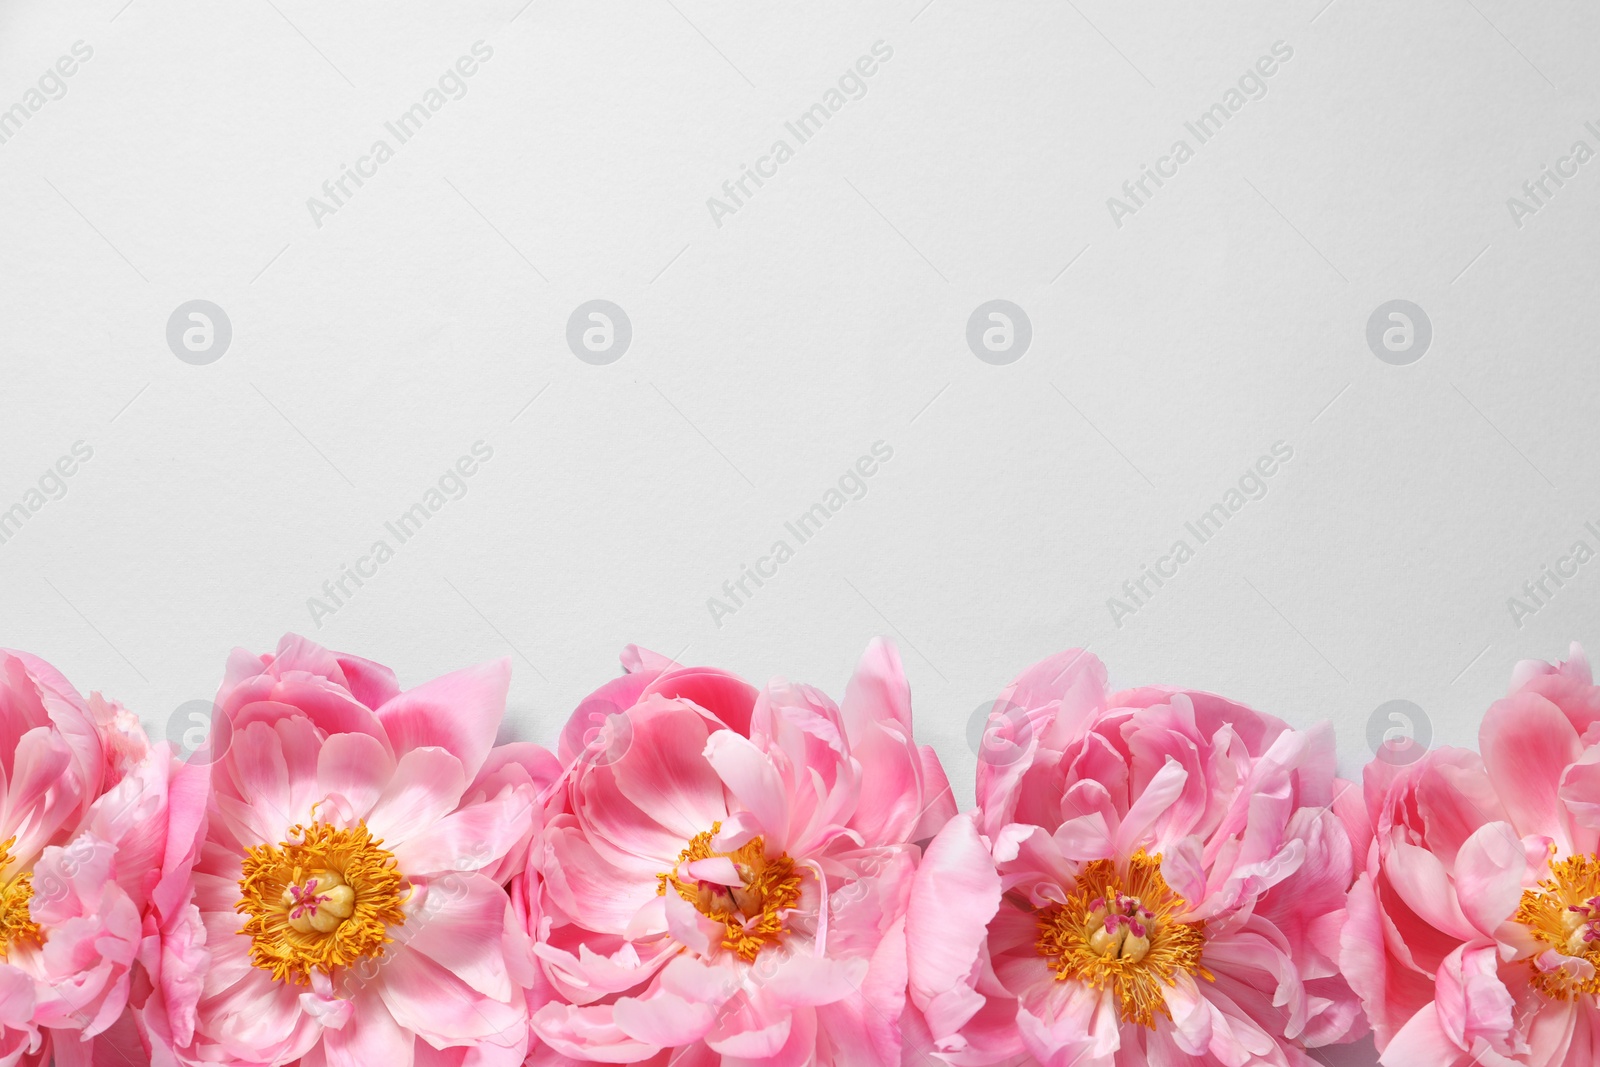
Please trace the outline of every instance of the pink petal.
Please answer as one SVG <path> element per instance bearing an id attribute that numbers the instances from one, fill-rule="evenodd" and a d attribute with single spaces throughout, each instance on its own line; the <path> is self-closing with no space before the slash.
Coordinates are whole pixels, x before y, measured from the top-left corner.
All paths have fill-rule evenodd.
<path id="1" fill-rule="evenodd" d="M 1455 1044 L 1447 1035 L 1434 1005 L 1430 1003 L 1409 1019 L 1389 1043 L 1379 1060 L 1384 1067 L 1463 1067 L 1473 1061 L 1468 1053 Z"/>
<path id="2" fill-rule="evenodd" d="M 671 669 L 653 679 L 640 695 L 640 703 L 651 696 L 687 701 L 709 713 L 728 728 L 742 734 L 749 734 L 750 717 L 759 691 L 746 681 L 726 672 L 710 668 L 692 667 Z"/>
<path id="3" fill-rule="evenodd" d="M 958 807 L 953 791 L 941 762 L 931 746 L 924 745 L 919 748 L 922 770 L 922 801 L 924 809 L 917 825 L 911 832 L 911 840 L 920 842 L 931 838 L 952 818 L 958 813 Z"/>
<path id="4" fill-rule="evenodd" d="M 507 920 L 508 898 L 504 890 L 484 876 L 473 873 L 448 873 L 426 883 L 426 894 L 419 908 L 409 916 L 396 935 L 412 950 L 423 954 L 484 996 L 508 1002 L 513 998 L 502 943 Z"/>
<path id="5" fill-rule="evenodd" d="M 1447 873 L 1438 858 L 1428 851 L 1403 841 L 1394 841 L 1384 871 L 1397 894 L 1412 911 L 1436 928 L 1459 940 L 1468 940 L 1477 936 L 1476 929 L 1461 911 Z"/>
<path id="6" fill-rule="evenodd" d="M 840 710 L 850 739 L 853 743 L 867 724 L 895 723 L 907 734 L 913 726 L 910 692 L 898 652 L 893 643 L 879 637 L 870 641 L 849 683 Z"/>
<path id="7" fill-rule="evenodd" d="M 414 749 L 433 745 L 447 750 L 459 758 L 468 782 L 475 777 L 492 748 L 503 718 L 511 674 L 509 658 L 451 673 L 393 698 L 376 711 L 398 757 Z"/>
<path id="8" fill-rule="evenodd" d="M 706 1039 L 707 1045 L 724 1056 L 737 1060 L 765 1060 L 776 1057 L 787 1046 L 796 1014 L 806 1018 L 815 1019 L 810 1011 L 793 1012 L 765 1001 L 758 995 L 745 997 L 729 1004 Z"/>
<path id="9" fill-rule="evenodd" d="M 343 797 L 348 803 L 351 815 L 357 820 L 367 818 L 395 771 L 395 761 L 380 741 L 370 735 L 359 733 L 330 734 L 323 742 L 318 758 L 317 776 L 319 789 L 323 794 Z"/>
<path id="10" fill-rule="evenodd" d="M 415 1038 L 399 1026 L 377 996 L 369 993 L 359 996 L 356 1007 L 343 1027 L 324 1031 L 323 1048 L 328 1067 L 411 1067 Z"/>
<path id="11" fill-rule="evenodd" d="M 382 839 L 391 851 L 431 828 L 458 806 L 467 782 L 465 768 L 458 757 L 441 747 L 412 748 L 401 756 L 394 773 L 370 813 L 367 824 L 374 837 Z"/>
<path id="12" fill-rule="evenodd" d="M 448 871 L 479 871 L 492 866 L 533 831 L 533 799 L 526 786 L 521 791 L 507 790 L 492 799 L 469 805 L 434 821 L 424 829 L 392 847 L 402 870 L 416 876 Z"/>
<path id="13" fill-rule="evenodd" d="M 1130 855 L 1139 847 L 1147 847 L 1153 852 L 1159 851 L 1163 842 L 1156 842 L 1153 836 L 1154 828 L 1163 815 L 1183 794 L 1189 774 L 1178 761 L 1168 758 L 1130 808 L 1116 831 L 1115 850 L 1119 855 Z"/>
<path id="14" fill-rule="evenodd" d="M 547 858 L 542 865 L 545 870 L 545 888 L 559 908 L 588 929 L 600 933 L 623 935 L 641 908 L 657 897 L 657 885 L 646 870 L 634 874 L 615 867 L 597 853 L 582 833 L 571 827 L 553 827 L 542 838 Z"/>
<path id="15" fill-rule="evenodd" d="M 789 844 L 789 805 L 784 783 L 771 759 L 749 740 L 727 729 L 712 734 L 705 744 L 704 755 L 733 796 L 739 800 L 761 826 L 769 852 L 783 851 Z"/>
<path id="16" fill-rule="evenodd" d="M 630 712 L 632 742 L 625 754 L 614 763 L 580 767 L 573 789 L 573 803 L 577 818 L 591 836 L 627 855 L 646 856 L 670 863 L 695 835 L 708 831 L 728 814 L 724 785 L 702 754 L 710 731 L 705 717 L 683 705 L 644 703 Z"/>
<path id="17" fill-rule="evenodd" d="M 1486 937 L 1493 937 L 1500 926 L 1511 918 L 1520 903 L 1525 877 L 1530 874 L 1523 842 L 1517 838 L 1511 826 L 1503 822 L 1487 823 L 1467 839 L 1457 855 L 1454 872 L 1455 894 L 1462 911 L 1475 928 Z"/>
<path id="18" fill-rule="evenodd" d="M 1513 1045 L 1519 1038 L 1514 1014 L 1516 1006 L 1512 996 L 1497 976 L 1497 948 L 1492 942 L 1483 942 L 1461 946 L 1444 961 L 1437 974 L 1435 1002 L 1439 1023 L 1453 1046 L 1474 1050 L 1481 1040 L 1505 1054 L 1513 1051 Z"/>
<path id="19" fill-rule="evenodd" d="M 775 1003 L 791 1007 L 814 1007 L 833 1003 L 859 993 L 869 971 L 869 960 L 861 958 L 836 959 L 796 953 L 781 959 L 765 980 L 764 991 Z"/>
<path id="20" fill-rule="evenodd" d="M 301 988 L 274 981 L 266 971 L 252 967 L 244 978 L 219 995 L 207 998 L 200 1006 L 199 1031 L 218 1042 L 230 1055 L 245 1062 L 288 1061 L 304 1054 L 316 1041 L 320 1028 L 301 1012 L 298 995 Z"/>
<path id="21" fill-rule="evenodd" d="M 659 991 L 648 998 L 621 998 L 614 1004 L 613 1019 L 618 1029 L 627 1036 L 651 1045 L 667 1047 L 689 1044 L 699 1040 L 709 1032 L 716 1021 L 717 1012 L 714 1006 Z"/>
<path id="22" fill-rule="evenodd" d="M 1558 795 L 1562 772 L 1581 757 L 1583 749 L 1576 732 L 1560 709 L 1541 696 L 1521 692 L 1494 703 L 1480 724 L 1480 748 L 1487 771 L 1518 835 L 1539 834 L 1554 838 L 1564 848 L 1571 846 L 1565 814 Z"/>
<path id="23" fill-rule="evenodd" d="M 932 841 L 915 876 L 906 917 L 909 983 L 913 1002 L 925 1009 L 942 993 L 969 981 L 987 932 L 987 926 L 998 910 L 1002 890 L 999 876 L 970 816 L 958 816 Z M 953 1032 L 966 1020 L 960 1019 L 929 1020 L 934 1034 Z M 981 1005 L 966 1004 L 972 1010 Z"/>
<path id="24" fill-rule="evenodd" d="M 525 1012 L 479 993 L 421 953 L 402 949 L 389 956 L 376 981 L 381 997 L 398 1024 L 438 1046 L 469 1043 L 481 1040 L 503 1045 L 514 1043 L 527 1018 Z"/>
<path id="25" fill-rule="evenodd" d="M 613 1009 L 611 1005 L 589 1007 L 550 1003 L 535 1013 L 531 1021 L 532 1030 L 539 1039 L 558 1052 L 584 1061 L 624 1064 L 644 1063 L 660 1050 L 659 1046 L 629 1038 L 613 1020 Z"/>

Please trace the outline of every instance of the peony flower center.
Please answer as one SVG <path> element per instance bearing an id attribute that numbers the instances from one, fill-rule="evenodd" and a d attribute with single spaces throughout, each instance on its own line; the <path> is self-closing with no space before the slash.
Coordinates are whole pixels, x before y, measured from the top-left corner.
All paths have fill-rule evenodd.
<path id="1" fill-rule="evenodd" d="M 16 841 L 14 836 L 0 845 L 0 959 L 5 958 L 11 946 L 20 943 L 39 943 L 42 939 L 42 933 L 38 925 L 31 919 L 30 905 L 33 893 L 31 872 L 24 872 L 8 878 L 5 873 L 14 860 L 10 852 Z"/>
<path id="2" fill-rule="evenodd" d="M 1524 890 L 1515 920 L 1525 926 L 1535 940 L 1563 955 L 1585 959 L 1596 967 L 1595 974 L 1585 978 L 1573 973 L 1570 967 L 1540 970 L 1533 959 L 1534 971 L 1531 983 L 1549 998 L 1568 1001 L 1580 994 L 1600 994 L 1600 860 L 1593 856 L 1578 855 L 1550 864 L 1550 876 L 1535 887 Z"/>
<path id="3" fill-rule="evenodd" d="M 330 976 L 334 968 L 381 956 L 390 940 L 388 929 L 405 923 L 401 905 L 410 888 L 396 867 L 395 857 L 361 825 L 347 830 L 318 823 L 308 827 L 295 826 L 289 833 L 292 840 L 250 848 L 245 856 L 236 911 L 250 915 L 240 932 L 251 938 L 251 961 L 281 981 L 308 985 L 313 969 Z"/>
<path id="4" fill-rule="evenodd" d="M 1037 952 L 1049 961 L 1058 981 L 1077 980 L 1097 990 L 1109 987 L 1118 998 L 1122 1020 L 1154 1028 L 1156 1012 L 1171 1017 L 1162 995 L 1162 986 L 1173 986 L 1178 972 L 1213 978 L 1200 964 L 1204 922 L 1181 923 L 1174 918 L 1187 908 L 1185 901 L 1168 887 L 1159 870 L 1160 857 L 1139 852 L 1130 859 L 1122 872 L 1113 860 L 1099 860 L 1086 864 L 1066 902 L 1039 910 Z"/>
<path id="5" fill-rule="evenodd" d="M 792 859 L 785 853 L 770 859 L 765 855 L 763 838 L 757 837 L 732 852 L 715 852 L 710 845 L 713 837 L 720 832 L 721 824 L 717 822 L 710 831 L 697 834 L 680 854 L 675 870 L 658 875 L 658 895 L 664 895 L 669 886 L 707 918 L 723 924 L 726 933 L 721 945 L 752 963 L 764 947 L 779 943 L 786 930 L 785 917 L 801 897 L 801 878 Z M 706 880 L 681 877 L 687 863 L 724 857 L 730 860 L 742 884 L 726 885 Z"/>

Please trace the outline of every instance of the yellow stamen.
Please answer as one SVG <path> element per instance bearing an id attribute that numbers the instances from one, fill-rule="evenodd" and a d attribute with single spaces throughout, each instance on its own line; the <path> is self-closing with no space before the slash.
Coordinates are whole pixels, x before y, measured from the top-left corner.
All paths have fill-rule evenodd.
<path id="1" fill-rule="evenodd" d="M 32 889 L 31 872 L 23 872 L 11 878 L 6 878 L 5 873 L 14 860 L 10 852 L 17 839 L 13 836 L 0 845 L 0 959 L 5 958 L 11 945 L 19 943 L 39 944 L 44 939 L 40 928 L 31 918 L 30 905 L 33 893 Z"/>
<path id="2" fill-rule="evenodd" d="M 1129 861 L 1121 874 L 1113 860 L 1095 860 L 1085 866 L 1065 904 L 1049 906 L 1037 912 L 1039 954 L 1048 960 L 1058 980 L 1078 980 L 1097 990 L 1109 987 L 1117 997 L 1121 1019 L 1154 1029 L 1156 1012 L 1171 1018 L 1162 995 L 1162 985 L 1173 986 L 1178 972 L 1213 977 L 1199 962 L 1204 940 L 1204 922 L 1178 922 L 1173 918 L 1188 908 L 1184 900 L 1169 888 L 1160 872 L 1160 856 L 1147 856 L 1141 849 Z"/>
<path id="3" fill-rule="evenodd" d="M 1576 855 L 1550 865 L 1550 876 L 1535 887 L 1524 890 L 1514 919 L 1525 926 L 1536 941 L 1564 955 L 1585 959 L 1597 969 L 1595 976 L 1580 978 L 1568 969 L 1539 970 L 1533 958 L 1529 961 L 1533 969 L 1531 984 L 1549 998 L 1565 1001 L 1575 999 L 1579 994 L 1600 995 L 1600 860 L 1591 855 Z"/>
<path id="4" fill-rule="evenodd" d="M 381 956 L 391 939 L 387 930 L 405 923 L 401 905 L 410 887 L 397 869 L 395 857 L 372 838 L 364 824 L 345 830 L 317 822 L 308 828 L 297 826 L 290 830 L 291 841 L 250 847 L 244 860 L 237 911 L 251 916 L 239 932 L 252 938 L 251 963 L 271 972 L 275 979 L 301 985 L 309 984 L 312 969 L 330 976 L 334 968 Z"/>
<path id="5" fill-rule="evenodd" d="M 721 829 L 720 821 L 710 831 L 697 834 L 680 854 L 674 870 L 658 875 L 658 895 L 665 895 L 669 885 L 703 915 L 724 925 L 725 934 L 722 944 L 748 962 L 753 962 L 763 948 L 779 942 L 786 929 L 784 915 L 798 903 L 801 895 L 801 878 L 792 859 L 785 853 L 770 859 L 765 856 L 763 839 L 759 836 L 732 852 L 714 852 L 710 841 Z M 730 858 L 744 885 L 726 886 L 710 882 L 681 880 L 677 872 L 686 863 L 718 857 Z"/>

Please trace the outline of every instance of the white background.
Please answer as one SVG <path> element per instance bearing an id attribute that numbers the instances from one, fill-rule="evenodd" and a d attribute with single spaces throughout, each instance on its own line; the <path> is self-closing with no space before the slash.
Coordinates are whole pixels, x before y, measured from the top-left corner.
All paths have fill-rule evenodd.
<path id="1" fill-rule="evenodd" d="M 1590 162 L 1518 226 L 1506 202 L 1600 123 L 1599 12 L 1587 5 L 1481 0 L 979 4 L 964 0 L 753 5 L 722 0 L 431 4 L 15 0 L 0 7 L 0 109 L 18 103 L 79 40 L 94 54 L 0 149 L 0 510 L 18 501 L 79 440 L 94 457 L 0 549 L 1 642 L 36 652 L 165 729 L 181 705 L 213 694 L 229 648 L 269 649 L 289 629 L 396 666 L 406 685 L 478 660 L 514 657 L 510 736 L 546 740 L 629 641 L 762 680 L 779 674 L 838 693 L 872 635 L 899 641 L 923 737 L 938 748 L 965 803 L 972 784 L 969 714 L 1030 661 L 1087 644 L 1121 681 L 1217 689 L 1298 724 L 1334 720 L 1347 774 L 1368 759 L 1368 721 L 1386 700 L 1415 701 L 1435 742 L 1466 744 L 1518 658 L 1564 656 L 1569 640 L 1594 637 L 1600 562 L 1592 562 L 1517 626 L 1506 602 L 1600 521 L 1594 306 L 1600 160 Z M 454 500 L 319 627 L 307 605 L 479 439 L 495 453 Z M 1294 458 L 1135 614 L 1113 623 L 1111 598 L 1280 440 Z M 357 159 L 478 40 L 494 53 L 414 137 L 318 226 L 306 202 Z M 1365 340 L 1368 316 L 1391 299 L 1416 301 L 1432 320 L 1432 346 L 1409 367 L 1380 362 Z M 634 340 L 617 363 L 589 366 L 567 349 L 567 317 L 594 297 L 626 308 Z M 994 367 L 968 350 L 967 317 L 995 297 L 1025 308 L 1034 338 L 1019 362 Z M 222 306 L 234 337 L 214 364 L 182 363 L 165 341 L 168 315 L 192 298 Z M 894 457 L 804 546 L 784 530 L 880 439 Z M 806 145 L 785 129 L 880 40 L 894 53 Z M 1185 129 L 1281 40 L 1294 54 L 1206 145 Z M 1182 137 L 1196 154 L 1119 228 L 1106 201 Z M 719 226 L 706 202 L 781 137 L 796 155 Z M 796 555 L 718 627 L 706 602 L 782 537 Z"/>

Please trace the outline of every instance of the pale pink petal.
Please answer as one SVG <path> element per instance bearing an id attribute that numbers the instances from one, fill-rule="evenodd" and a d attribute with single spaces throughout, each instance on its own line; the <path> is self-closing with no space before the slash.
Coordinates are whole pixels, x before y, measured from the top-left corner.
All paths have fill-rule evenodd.
<path id="1" fill-rule="evenodd" d="M 357 820 L 367 819 L 395 771 L 395 761 L 380 741 L 369 735 L 358 733 L 341 733 L 328 736 L 323 743 L 318 758 L 318 787 L 324 795 L 343 798 L 348 806 L 350 816 Z"/>
<path id="2" fill-rule="evenodd" d="M 462 808 L 434 821 L 425 828 L 390 846 L 402 869 L 411 874 L 424 875 L 447 871 L 479 871 L 494 865 L 533 831 L 534 799 L 529 788 L 520 791 L 508 790 L 491 799 Z"/>
<path id="3" fill-rule="evenodd" d="M 922 801 L 924 808 L 918 823 L 911 833 L 911 840 L 920 842 L 930 838 L 958 813 L 958 807 L 954 793 L 941 762 L 932 747 L 924 745 L 919 748 L 922 771 Z"/>
<path id="4" fill-rule="evenodd" d="M 582 833 L 570 827 L 554 827 L 543 836 L 545 887 L 558 907 L 570 916 L 581 918 L 588 929 L 601 933 L 623 934 L 645 904 L 658 899 L 657 887 L 648 870 L 640 869 L 636 873 L 615 867 L 597 853 Z M 664 927 L 649 932 L 659 933 Z"/>
<path id="5" fill-rule="evenodd" d="M 423 954 L 484 996 L 509 1002 L 513 994 L 502 946 L 509 900 L 504 890 L 480 874 L 455 872 L 427 881 L 421 900 L 409 914 L 399 933 L 410 950 Z"/>
<path id="6" fill-rule="evenodd" d="M 1507 822 L 1487 823 L 1466 840 L 1457 855 L 1454 872 L 1455 893 L 1463 914 L 1481 934 L 1492 938 L 1501 925 L 1510 919 L 1520 903 L 1525 879 L 1531 883 L 1524 845 Z"/>
<path id="7" fill-rule="evenodd" d="M 813 1007 L 830 1004 L 860 992 L 869 970 L 869 960 L 862 958 L 837 959 L 796 953 L 781 958 L 770 970 L 763 970 L 765 994 L 775 1003 L 789 1007 Z"/>
<path id="8" fill-rule="evenodd" d="M 1497 976 L 1497 950 L 1493 942 L 1484 941 L 1459 948 L 1444 961 L 1437 974 L 1435 1004 L 1440 1025 L 1451 1044 L 1459 1048 L 1476 1049 L 1482 1040 L 1501 1055 L 1514 1054 L 1519 1043 L 1514 1016 L 1516 1006 L 1512 996 Z"/>
<path id="9" fill-rule="evenodd" d="M 1559 798 L 1559 784 L 1564 770 L 1582 756 L 1582 746 L 1572 726 L 1560 709 L 1544 698 L 1530 693 L 1518 693 L 1492 704 L 1480 726 L 1480 748 L 1487 771 L 1518 835 L 1541 834 L 1553 837 L 1563 847 L 1571 846 L 1565 812 Z"/>
<path id="10" fill-rule="evenodd" d="M 782 852 L 789 844 L 789 805 L 782 778 L 770 758 L 747 739 L 726 729 L 712 734 L 706 743 L 704 754 L 730 792 L 747 810 L 761 828 L 769 849 Z"/>
<path id="11" fill-rule="evenodd" d="M 549 1003 L 533 1014 L 531 1022 L 532 1030 L 539 1040 L 558 1052 L 582 1061 L 622 1064 L 642 1063 L 661 1050 L 658 1046 L 629 1037 L 614 1023 L 612 1006 L 579 1007 L 567 1004 Z"/>
<path id="12" fill-rule="evenodd" d="M 449 674 L 392 698 L 376 711 L 398 757 L 418 748 L 435 747 L 446 749 L 460 760 L 467 781 L 474 779 L 492 748 L 503 717 L 511 673 L 510 659 L 502 659 Z"/>
<path id="13" fill-rule="evenodd" d="M 461 760 L 449 751 L 436 747 L 413 748 L 402 755 L 392 776 L 370 812 L 367 824 L 374 837 L 383 840 L 389 849 L 393 850 L 430 829 L 458 806 L 467 782 L 467 775 Z"/>
<path id="14" fill-rule="evenodd" d="M 356 1006 L 343 1027 L 324 1031 L 323 1049 L 328 1067 L 412 1067 L 415 1038 L 399 1026 L 376 994 L 366 993 L 358 996 Z"/>
<path id="15" fill-rule="evenodd" d="M 1149 847 L 1152 853 L 1160 851 L 1160 845 L 1152 835 L 1158 819 L 1182 796 L 1189 774 L 1178 761 L 1169 758 L 1157 772 L 1124 817 L 1115 834 L 1115 849 L 1119 855 L 1130 855 L 1140 847 Z"/>
<path id="16" fill-rule="evenodd" d="M 968 981 L 990 922 L 1000 905 L 1001 884 L 999 876 L 970 816 L 957 816 L 933 839 L 913 880 L 910 903 L 906 915 L 910 991 L 913 1002 L 926 1011 L 939 995 Z M 966 1019 L 928 1020 L 936 1036 L 955 1031 Z M 970 1012 L 982 1005 L 968 1002 L 962 1006 Z"/>
<path id="17" fill-rule="evenodd" d="M 1472 1057 L 1452 1041 L 1447 1035 L 1434 1005 L 1430 1003 L 1414 1015 L 1400 1029 L 1381 1054 L 1380 1063 L 1385 1067 L 1463 1067 L 1472 1062 Z"/>
<path id="18" fill-rule="evenodd" d="M 377 980 L 378 991 L 397 1024 L 438 1046 L 485 1040 L 501 1045 L 516 1041 L 517 1033 L 526 1023 L 526 1012 L 478 993 L 460 979 L 418 952 L 403 950 L 390 955 Z"/>
<path id="19" fill-rule="evenodd" d="M 648 998 L 621 998 L 614 1004 L 613 1019 L 617 1028 L 625 1035 L 646 1044 L 667 1047 L 689 1044 L 698 1041 L 710 1031 L 716 1020 L 718 1010 L 713 1005 L 686 999 L 669 993 L 659 992 Z"/>

